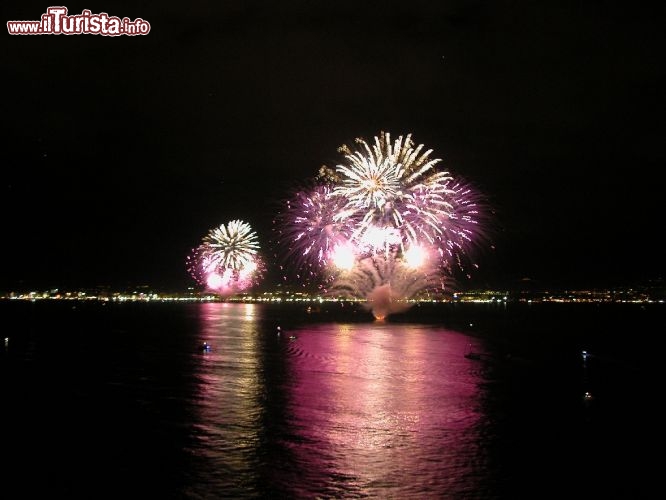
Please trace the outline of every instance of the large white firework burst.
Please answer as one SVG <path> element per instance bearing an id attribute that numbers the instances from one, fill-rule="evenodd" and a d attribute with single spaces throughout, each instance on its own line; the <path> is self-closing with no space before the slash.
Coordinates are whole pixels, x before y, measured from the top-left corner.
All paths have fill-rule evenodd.
<path id="1" fill-rule="evenodd" d="M 381 133 L 371 146 L 363 139 L 356 139 L 358 147 L 353 151 L 347 146 L 340 147 L 347 164 L 338 164 L 331 175 L 338 181 L 332 193 L 345 200 L 345 211 L 339 217 L 353 217 L 360 222 L 351 238 L 362 241 L 366 232 L 378 227 L 382 229 L 393 228 L 400 231 L 402 242 L 416 242 L 423 237 L 432 241 L 441 231 L 439 222 L 443 214 L 451 208 L 447 201 L 448 196 L 452 194 L 448 187 L 451 176 L 446 172 L 437 171 L 435 167 L 442 159 L 430 157 L 432 150 L 424 150 L 423 144 L 415 146 L 410 134 L 392 141 L 389 133 Z"/>

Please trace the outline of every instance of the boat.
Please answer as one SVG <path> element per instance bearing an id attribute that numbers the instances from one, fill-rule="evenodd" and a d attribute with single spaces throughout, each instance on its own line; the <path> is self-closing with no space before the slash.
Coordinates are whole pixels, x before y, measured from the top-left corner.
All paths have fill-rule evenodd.
<path id="1" fill-rule="evenodd" d="M 468 359 L 479 360 L 481 359 L 481 353 L 474 351 L 471 344 L 467 344 L 467 349 L 464 355 L 464 357 Z"/>

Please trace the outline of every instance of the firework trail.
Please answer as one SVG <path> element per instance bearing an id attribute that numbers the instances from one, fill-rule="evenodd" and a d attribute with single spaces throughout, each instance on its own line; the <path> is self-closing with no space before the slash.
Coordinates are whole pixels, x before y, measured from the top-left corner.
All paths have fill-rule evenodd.
<path id="1" fill-rule="evenodd" d="M 312 188 L 297 191 L 275 220 L 279 243 L 286 260 L 303 275 L 318 276 L 322 289 L 332 296 L 365 300 L 377 319 L 410 307 L 407 301 L 427 292 L 442 290 L 456 271 L 476 266 L 471 256 L 481 243 L 487 241 L 486 227 L 489 220 L 480 194 L 464 181 L 436 168 L 441 159 L 431 158 L 432 151 L 413 143 L 411 134 L 392 140 L 390 134 L 382 132 L 371 144 L 358 138 L 354 149 L 344 145 L 338 150 L 345 160 L 333 168 L 322 166 Z"/>
<path id="2" fill-rule="evenodd" d="M 202 239 L 202 244 L 195 248 L 187 258 L 186 263 L 190 275 L 200 284 L 221 295 L 229 295 L 243 291 L 256 284 L 264 268 L 263 262 L 259 255 L 259 245 L 257 236 L 249 224 L 241 220 L 234 220 L 214 228 Z"/>

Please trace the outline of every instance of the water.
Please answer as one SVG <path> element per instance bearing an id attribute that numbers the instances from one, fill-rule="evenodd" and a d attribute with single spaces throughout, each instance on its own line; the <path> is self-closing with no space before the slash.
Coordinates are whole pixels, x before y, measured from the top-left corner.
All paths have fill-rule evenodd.
<path id="1" fill-rule="evenodd" d="M 659 454 L 663 448 L 659 335 L 666 330 L 663 306 L 603 305 L 416 306 L 407 313 L 379 323 L 362 310 L 332 306 L 307 311 L 304 306 L 211 303 L 197 304 L 121 304 L 5 301 L 0 303 L 5 341 L 0 348 L 1 431 L 2 467 L 0 486 L 3 498 L 146 498 L 175 499 L 256 498 L 433 498 L 470 499 L 559 498 L 584 495 L 594 498 L 652 498 L 659 484 Z M 478 361 L 463 357 L 469 345 L 482 356 Z"/>

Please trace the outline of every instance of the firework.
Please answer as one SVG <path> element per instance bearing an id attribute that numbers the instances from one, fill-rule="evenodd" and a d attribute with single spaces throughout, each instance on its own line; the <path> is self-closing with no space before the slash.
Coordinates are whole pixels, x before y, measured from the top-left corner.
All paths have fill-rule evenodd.
<path id="1" fill-rule="evenodd" d="M 259 278 L 263 270 L 263 262 L 259 255 L 259 245 L 257 236 L 248 223 L 240 220 L 233 220 L 212 229 L 203 239 L 202 244 L 195 248 L 187 258 L 186 264 L 190 275 L 200 284 L 210 290 L 220 294 L 227 295 L 242 291 L 254 285 Z"/>
<path id="2" fill-rule="evenodd" d="M 326 185 L 315 185 L 314 187 L 297 191 L 291 200 L 286 201 L 286 209 L 279 214 L 278 230 L 280 243 L 285 257 L 292 260 L 297 267 L 310 267 L 321 268 L 330 263 L 331 253 L 336 245 L 348 239 L 351 229 L 346 220 L 339 218 L 344 208 L 344 200 L 332 194 L 331 189 Z"/>
<path id="3" fill-rule="evenodd" d="M 277 219 L 279 242 L 292 266 L 318 275 L 327 293 L 333 296 L 366 300 L 375 317 L 380 318 L 404 309 L 409 301 L 424 292 L 441 290 L 449 279 L 453 279 L 454 268 L 463 269 L 472 262 L 472 252 L 486 237 L 485 229 L 488 221 L 480 195 L 468 184 L 447 172 L 435 169 L 441 159 L 431 157 L 432 151 L 414 143 L 410 134 L 392 141 L 389 133 L 381 133 L 372 144 L 357 138 L 355 149 L 344 145 L 339 150 L 345 160 L 333 168 L 325 166 L 320 169 L 313 188 L 299 191 L 290 199 Z"/>
<path id="4" fill-rule="evenodd" d="M 365 233 L 380 228 L 393 228 L 400 231 L 401 240 L 416 242 L 422 237 L 431 239 L 440 231 L 438 224 L 443 212 L 447 210 L 448 182 L 451 178 L 447 172 L 436 171 L 435 166 L 442 160 L 429 158 L 433 150 L 423 151 L 423 145 L 415 146 L 410 135 L 398 137 L 392 144 L 390 134 L 382 133 L 374 142 L 372 148 L 364 139 L 357 139 L 358 148 L 353 152 L 346 146 L 341 147 L 346 163 L 334 167 L 338 182 L 333 190 L 334 194 L 346 200 L 346 209 L 353 212 L 359 223 L 353 236 L 357 239 L 363 239 Z"/>

